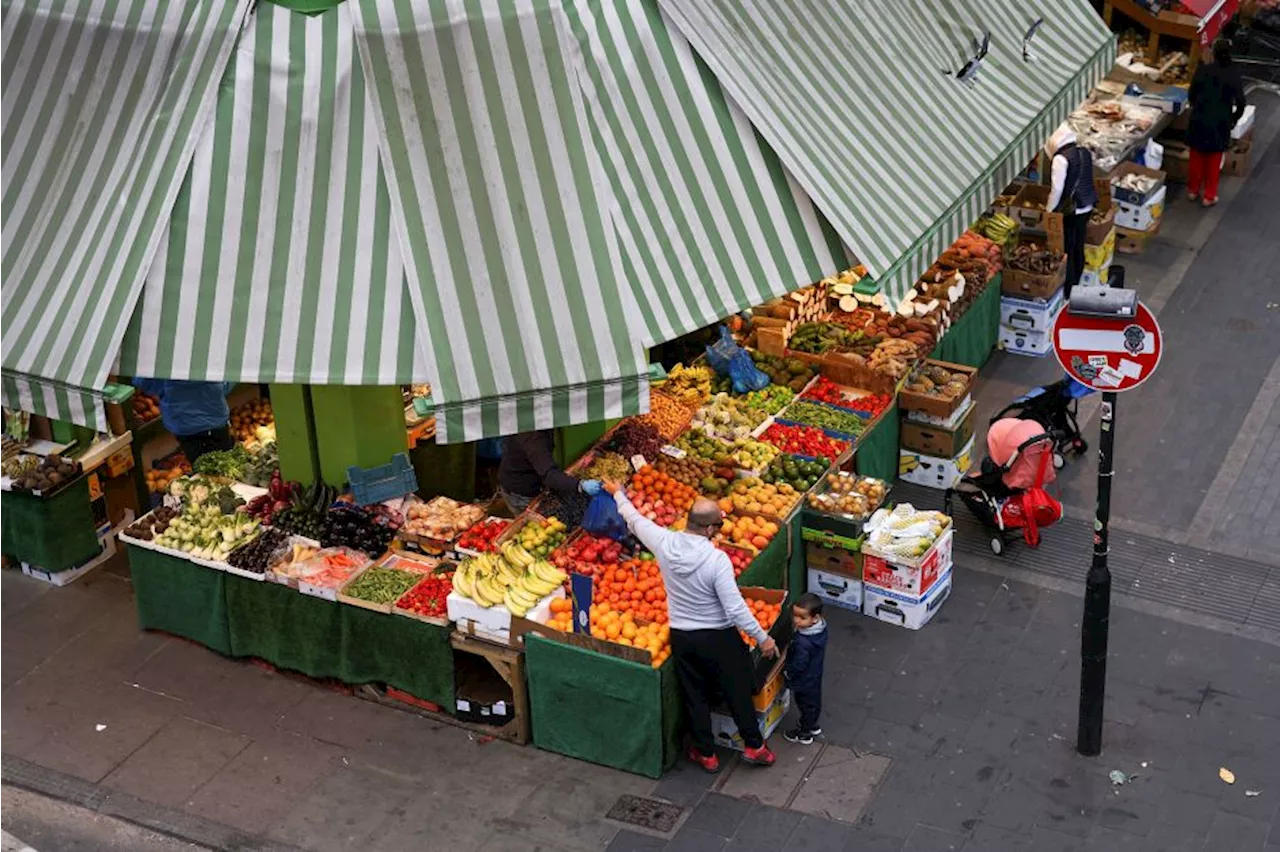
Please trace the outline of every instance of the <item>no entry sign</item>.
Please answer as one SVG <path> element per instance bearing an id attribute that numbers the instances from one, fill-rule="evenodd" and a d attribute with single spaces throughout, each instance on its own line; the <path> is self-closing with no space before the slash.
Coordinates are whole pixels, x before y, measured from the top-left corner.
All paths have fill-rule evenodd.
<path id="1" fill-rule="evenodd" d="M 1079 382 L 1097 391 L 1122 392 L 1138 386 L 1153 374 L 1160 360 L 1162 349 L 1161 333 L 1154 315 L 1139 302 L 1135 318 L 1119 319 L 1074 315 L 1068 310 L 1060 311 L 1053 327 L 1053 348 L 1062 367 Z"/>

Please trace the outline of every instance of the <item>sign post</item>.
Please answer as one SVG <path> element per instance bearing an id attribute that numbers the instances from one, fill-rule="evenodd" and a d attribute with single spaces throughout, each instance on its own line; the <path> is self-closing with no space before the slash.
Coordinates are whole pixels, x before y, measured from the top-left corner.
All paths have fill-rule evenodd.
<path id="1" fill-rule="evenodd" d="M 1081 683 L 1077 743 L 1077 752 L 1090 757 L 1101 753 L 1104 711 L 1109 628 L 1111 577 L 1108 565 L 1110 511 L 1117 394 L 1138 386 L 1153 374 L 1160 359 L 1162 347 L 1160 330 L 1153 314 L 1139 302 L 1131 317 L 1105 317 L 1060 311 L 1053 329 L 1053 348 L 1061 365 L 1075 380 L 1102 393 L 1098 480 L 1092 561 L 1086 579 L 1084 610 L 1081 628 Z"/>

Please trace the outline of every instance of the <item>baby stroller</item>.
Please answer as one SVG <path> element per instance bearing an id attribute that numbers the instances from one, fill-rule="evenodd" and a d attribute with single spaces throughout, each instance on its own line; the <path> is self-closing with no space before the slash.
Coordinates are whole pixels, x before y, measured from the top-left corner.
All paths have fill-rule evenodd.
<path id="1" fill-rule="evenodd" d="M 1030 420 L 1040 423 L 1053 439 L 1054 447 L 1052 462 L 1054 467 L 1060 469 L 1064 466 L 1067 452 L 1080 456 L 1087 452 L 1088 446 L 1079 429 L 1077 418 L 1078 400 L 1095 392 L 1068 375 L 1061 380 L 1052 384 L 1032 389 L 1011 403 L 992 418 L 991 423 L 1007 418 Z"/>
<path id="2" fill-rule="evenodd" d="M 1019 529 L 1028 546 L 1037 547 L 1040 541 L 1039 529 L 1057 522 L 1062 516 L 1062 504 L 1046 492 L 1043 486 L 1056 480 L 1056 472 L 1052 464 L 1054 449 L 1053 437 L 1035 420 L 1008 418 L 994 421 L 987 434 L 988 455 L 978 469 L 967 474 L 955 488 L 947 490 L 944 499 L 946 513 L 951 514 L 953 495 L 958 495 L 983 525 L 993 533 L 990 544 L 993 553 L 1000 555 Z"/>

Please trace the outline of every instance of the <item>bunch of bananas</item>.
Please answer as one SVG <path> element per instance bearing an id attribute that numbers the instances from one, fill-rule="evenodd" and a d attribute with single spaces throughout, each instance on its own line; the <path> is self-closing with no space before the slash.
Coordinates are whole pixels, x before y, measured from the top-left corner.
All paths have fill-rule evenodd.
<path id="1" fill-rule="evenodd" d="M 714 373 L 708 366 L 686 367 L 682 364 L 676 364 L 661 385 L 662 391 L 679 402 L 692 408 L 698 407 L 710 396 Z"/>
<path id="2" fill-rule="evenodd" d="M 981 234 L 996 243 L 1002 245 L 1006 244 L 1011 236 L 1015 235 L 1019 228 L 1018 222 L 1012 218 L 1002 213 L 995 213 L 979 221 L 977 230 Z"/>
<path id="3" fill-rule="evenodd" d="M 514 616 L 522 617 L 540 601 L 563 583 L 567 575 L 546 561 L 536 559 L 517 543 L 507 542 L 501 547 L 501 555 L 486 553 L 463 561 L 456 570 L 453 579 L 453 589 L 485 609 L 499 604 L 505 606 Z"/>

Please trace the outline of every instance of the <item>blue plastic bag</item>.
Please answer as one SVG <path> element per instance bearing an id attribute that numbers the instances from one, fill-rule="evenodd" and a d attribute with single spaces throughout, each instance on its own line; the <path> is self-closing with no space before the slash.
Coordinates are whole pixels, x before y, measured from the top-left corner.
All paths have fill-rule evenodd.
<path id="1" fill-rule="evenodd" d="M 613 495 L 602 492 L 592 498 L 583 515 L 582 528 L 591 535 L 608 537 L 621 542 L 628 534 L 628 529 L 618 510 Z"/>
<path id="2" fill-rule="evenodd" d="M 757 368 L 746 350 L 736 344 L 726 326 L 720 325 L 720 340 L 706 348 L 708 364 L 719 374 L 728 375 L 731 380 L 734 392 L 741 394 L 762 389 L 770 384 L 770 378 Z"/>

